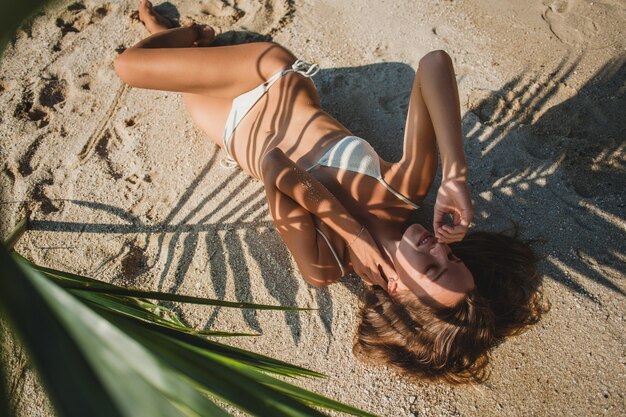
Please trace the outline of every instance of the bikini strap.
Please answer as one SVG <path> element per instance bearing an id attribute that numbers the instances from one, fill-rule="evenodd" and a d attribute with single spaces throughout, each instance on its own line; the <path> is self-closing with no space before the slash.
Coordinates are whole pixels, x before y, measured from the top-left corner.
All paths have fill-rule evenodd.
<path id="1" fill-rule="evenodd" d="M 262 84 L 264 87 L 264 91 L 267 91 L 274 83 L 278 81 L 281 77 L 290 72 L 295 72 L 303 76 L 310 78 L 319 72 L 320 68 L 317 64 L 311 64 L 304 61 L 297 59 L 292 67 L 278 72 L 271 77 L 264 83 Z"/>
<path id="2" fill-rule="evenodd" d="M 254 98 L 244 114 L 245 115 L 261 96 L 266 93 L 272 85 L 278 81 L 281 77 L 290 72 L 296 72 L 301 75 L 310 78 L 319 72 L 320 68 L 317 64 L 311 64 L 298 59 L 291 67 L 283 70 L 276 73 L 267 80 L 256 88 L 245 93 L 235 98 L 233 102 L 244 97 L 249 97 L 251 93 L 254 97 Z M 228 157 L 220 161 L 220 165 L 225 168 L 231 169 L 239 166 L 237 162 L 233 159 L 228 150 L 228 143 L 236 125 L 239 123 L 238 120 L 234 127 L 231 128 L 230 132 L 224 134 L 224 149 Z"/>
<path id="3" fill-rule="evenodd" d="M 381 176 L 377 178 L 381 184 L 383 184 L 387 189 L 389 191 L 402 201 L 415 209 L 419 209 L 421 207 L 420 206 L 411 201 L 394 189 L 393 189 Z"/>
<path id="4" fill-rule="evenodd" d="M 220 166 L 227 169 L 233 169 L 239 167 L 239 164 L 229 155 L 221 160 L 220 161 Z"/>
<path id="5" fill-rule="evenodd" d="M 333 247 L 330 242 L 330 241 L 327 236 L 323 233 L 321 229 L 315 227 L 315 230 L 320 234 L 327 244 L 340 269 L 342 277 L 346 275 L 343 265 L 338 255 Z"/>

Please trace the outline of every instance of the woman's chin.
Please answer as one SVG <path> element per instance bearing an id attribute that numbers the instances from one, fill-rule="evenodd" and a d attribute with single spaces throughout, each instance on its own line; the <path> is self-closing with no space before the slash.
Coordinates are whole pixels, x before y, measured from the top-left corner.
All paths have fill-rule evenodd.
<path id="1" fill-rule="evenodd" d="M 405 231 L 403 237 L 404 238 L 408 239 L 408 241 L 414 241 L 421 235 L 425 232 L 431 233 L 425 228 L 425 227 L 418 223 L 417 223 L 410 225 Z"/>

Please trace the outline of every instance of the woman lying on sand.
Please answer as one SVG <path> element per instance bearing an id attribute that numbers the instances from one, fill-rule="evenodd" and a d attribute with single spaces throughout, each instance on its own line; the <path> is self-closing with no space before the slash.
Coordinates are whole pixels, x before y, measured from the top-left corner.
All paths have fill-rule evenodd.
<path id="1" fill-rule="evenodd" d="M 443 51 L 431 52 L 422 58 L 414 80 L 405 130 L 403 156 L 398 163 L 383 161 L 365 140 L 352 135 L 350 131 L 321 108 L 319 96 L 310 78 L 318 68 L 301 61 L 281 45 L 266 42 L 210 47 L 216 32 L 208 26 L 192 25 L 171 29 L 169 21 L 154 11 L 148 0 L 139 1 L 139 18 L 152 34 L 116 58 L 115 69 L 123 81 L 134 87 L 180 92 L 193 121 L 229 155 L 229 161 L 263 182 L 273 222 L 296 262 L 305 281 L 316 287 L 327 286 L 353 271 L 369 285 L 353 349 L 356 356 L 364 360 L 388 364 L 409 375 L 458 382 L 484 379 L 489 349 L 499 341 L 537 321 L 541 315 L 535 259 L 529 247 L 511 236 L 480 232 L 466 234 L 473 214 L 462 142 L 459 100 L 451 58 Z M 406 224 L 430 188 L 437 172 L 437 149 L 441 155 L 442 175 L 434 209 L 434 235 L 420 224 Z M 453 225 L 444 224 L 444 215 L 453 215 Z"/>

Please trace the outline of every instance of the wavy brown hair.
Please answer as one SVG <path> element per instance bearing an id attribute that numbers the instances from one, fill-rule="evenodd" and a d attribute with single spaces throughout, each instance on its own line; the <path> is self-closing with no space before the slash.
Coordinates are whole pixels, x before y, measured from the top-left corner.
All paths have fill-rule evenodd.
<path id="1" fill-rule="evenodd" d="M 542 314 L 548 311 L 548 303 L 543 300 L 540 288 L 540 276 L 536 269 L 537 258 L 530 247 L 530 242 L 519 241 L 516 228 L 513 234 L 502 233 L 474 232 L 467 235 L 463 241 L 450 245 L 455 255 L 459 257 L 473 274 L 476 286 L 462 301 L 453 307 L 432 307 L 422 303 L 410 293 L 400 294 L 395 302 L 384 289 L 377 287 L 366 291 L 353 347 L 353 352 L 357 358 L 363 361 L 390 365 L 407 376 L 435 380 L 442 380 L 452 383 L 481 382 L 488 378 L 486 367 L 489 361 L 489 350 L 508 336 L 519 334 L 529 326 L 539 321 Z"/>

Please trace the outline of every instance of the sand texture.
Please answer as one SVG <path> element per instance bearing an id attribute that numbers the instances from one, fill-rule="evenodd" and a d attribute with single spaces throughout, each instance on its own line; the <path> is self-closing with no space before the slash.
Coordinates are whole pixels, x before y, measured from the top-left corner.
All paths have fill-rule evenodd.
<path id="1" fill-rule="evenodd" d="M 3 236 L 26 211 L 31 212 L 32 227 L 16 248 L 37 263 L 124 285 L 224 299 L 320 308 L 312 313 L 246 312 L 187 306 L 177 310 L 188 324 L 202 328 L 262 332 L 262 338 L 240 338 L 230 343 L 325 373 L 330 379 L 301 381 L 301 385 L 383 416 L 506 416 L 623 415 L 626 409 L 625 303 L 626 67 L 626 9 L 623 0 L 527 0 L 314 1 L 306 0 L 175 1 L 157 9 L 174 19 L 213 24 L 225 43 L 231 30 L 245 30 L 273 37 L 303 59 L 320 64 L 322 71 L 313 78 L 327 110 L 357 135 L 367 139 L 388 161 L 399 158 L 411 84 L 419 58 L 432 49 L 445 49 L 453 58 L 460 90 L 464 131 L 476 215 L 473 228 L 497 231 L 519 222 L 523 237 L 546 240 L 539 248 L 545 293 L 553 308 L 538 325 L 493 350 L 490 381 L 480 385 L 453 386 L 423 382 L 415 385 L 384 368 L 363 365 L 352 358 L 351 349 L 362 285 L 356 277 L 319 290 L 305 284 L 271 223 L 261 183 L 219 165 L 225 154 L 193 125 L 178 94 L 129 88 L 118 79 L 111 64 L 118 53 L 147 35 L 145 28 L 131 17 L 135 1 L 87 1 L 48 8 L 22 27 L 0 62 L 0 210 Z M 11 364 L 9 383 L 18 416 L 53 416 L 51 408 L 21 350 L 5 337 L 4 352 Z M 430 225 L 433 191 L 417 218 Z"/>

